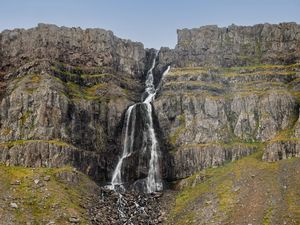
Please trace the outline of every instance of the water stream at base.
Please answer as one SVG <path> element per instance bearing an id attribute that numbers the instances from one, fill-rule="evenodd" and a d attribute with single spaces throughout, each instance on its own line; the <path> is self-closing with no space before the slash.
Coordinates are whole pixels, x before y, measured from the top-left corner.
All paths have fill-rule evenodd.
<path id="1" fill-rule="evenodd" d="M 169 72 L 170 66 L 165 70 L 159 83 L 156 89 L 154 84 L 153 69 L 155 68 L 156 60 L 158 55 L 158 51 L 153 60 L 151 67 L 148 71 L 145 83 L 146 88 L 143 94 L 144 98 L 141 103 L 137 103 L 130 106 L 127 110 L 125 115 L 124 128 L 125 128 L 123 144 L 123 151 L 121 156 L 113 173 L 111 184 L 110 188 L 116 191 L 120 190 L 124 191 L 125 189 L 123 185 L 124 181 L 122 179 L 122 169 L 123 161 L 132 154 L 134 150 L 133 147 L 134 143 L 136 119 L 132 112 L 133 112 L 138 104 L 143 104 L 145 105 L 148 122 L 147 125 L 147 136 L 150 140 L 150 155 L 148 175 L 145 180 L 146 186 L 146 192 L 150 193 L 163 190 L 163 185 L 160 172 L 159 159 L 159 150 L 158 141 L 155 132 L 153 124 L 152 111 L 152 107 L 151 103 L 154 99 L 157 92 L 161 85 L 161 82 L 165 74 Z M 142 151 L 147 151 L 147 144 L 146 146 Z"/>

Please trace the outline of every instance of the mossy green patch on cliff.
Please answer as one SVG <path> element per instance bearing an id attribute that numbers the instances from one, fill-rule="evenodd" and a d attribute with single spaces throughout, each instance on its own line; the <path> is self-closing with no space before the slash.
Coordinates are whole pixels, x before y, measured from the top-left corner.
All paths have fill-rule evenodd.
<path id="1" fill-rule="evenodd" d="M 10 148 L 16 145 L 21 145 L 31 143 L 39 143 L 39 142 L 43 143 L 47 143 L 56 145 L 64 147 L 71 146 L 71 145 L 67 143 L 57 139 L 53 139 L 55 140 L 15 140 L 4 142 L 0 142 L 0 146 L 5 146 Z"/>
<path id="2" fill-rule="evenodd" d="M 21 126 L 23 127 L 32 113 L 32 111 L 28 110 L 24 113 L 23 113 L 21 117 L 20 118 Z"/>
<path id="3" fill-rule="evenodd" d="M 199 180 L 197 185 L 197 175 L 187 178 L 189 184 L 194 184 L 185 186 L 177 194 L 174 206 L 172 207 L 166 224 L 174 224 L 178 225 L 189 224 L 209 224 L 213 221 L 218 224 L 240 224 L 255 221 L 259 224 L 268 224 L 271 220 L 273 224 L 298 224 L 300 221 L 300 205 L 296 203 L 300 201 L 300 196 L 296 187 L 300 185 L 300 181 L 298 177 L 300 173 L 300 159 L 294 158 L 295 159 L 284 160 L 273 163 L 269 163 L 261 161 L 262 152 L 260 151 L 252 155 L 218 168 L 211 168 L 200 172 L 198 176 L 205 176 L 205 179 Z M 282 189 L 284 194 L 282 195 Z"/>
<path id="4" fill-rule="evenodd" d="M 278 65 L 262 64 L 258 64 L 256 63 L 255 65 L 238 67 L 225 67 L 227 68 L 219 67 L 192 67 L 174 68 L 173 67 L 167 75 L 168 76 L 177 76 L 200 75 L 212 73 L 215 74 L 223 74 L 227 77 L 230 77 L 244 75 L 295 75 L 296 70 L 300 68 L 300 63 L 285 65 Z"/>
<path id="5" fill-rule="evenodd" d="M 263 225 L 270 225 L 271 223 L 270 219 L 271 221 L 271 219 L 273 208 L 271 207 L 265 211 L 265 214 L 263 220 Z"/>
<path id="6" fill-rule="evenodd" d="M 63 76 L 70 77 L 75 79 L 78 78 L 84 79 L 101 78 L 111 78 L 116 77 L 112 74 L 108 73 L 99 73 L 101 74 L 96 73 L 88 74 L 84 73 L 84 69 L 83 71 L 80 67 L 78 67 L 74 69 L 73 68 L 73 72 L 67 70 L 63 70 L 58 68 L 52 65 L 51 70 L 58 74 L 62 75 Z M 76 74 L 75 72 L 76 70 Z"/>
<path id="7" fill-rule="evenodd" d="M 260 150 L 262 150 L 265 145 L 265 143 L 261 142 L 250 141 L 248 142 L 244 142 L 241 140 L 233 140 L 230 142 L 222 142 L 214 141 L 216 142 L 211 142 L 196 144 L 187 144 L 180 146 L 184 149 L 191 148 L 201 148 L 211 146 L 220 146 L 226 148 L 231 148 L 240 146 L 245 148 L 252 147 L 257 149 L 257 151 Z"/>
<path id="8" fill-rule="evenodd" d="M 177 141 L 180 136 L 186 129 L 186 119 L 184 114 L 182 114 L 177 116 L 176 120 L 178 120 L 179 126 L 172 134 L 171 133 L 169 139 L 171 144 L 175 146 Z"/>
<path id="9" fill-rule="evenodd" d="M 121 88 L 119 86 L 112 84 L 104 82 L 103 83 L 99 83 L 89 87 L 81 86 L 78 84 L 71 82 L 67 82 L 67 84 L 66 85 L 69 91 L 68 92 L 71 98 L 79 100 L 81 99 L 85 100 L 89 100 L 106 101 L 117 98 L 122 97 L 130 96 L 132 94 L 129 90 Z"/>
<path id="10" fill-rule="evenodd" d="M 258 64 L 249 66 L 237 67 L 222 68 L 222 70 L 227 71 L 235 71 L 235 72 L 239 71 L 243 73 L 247 73 L 245 72 L 249 71 L 253 72 L 255 70 L 286 70 L 286 69 L 290 70 L 300 68 L 300 63 L 294 63 L 296 64 L 282 65 L 262 64 Z"/>
<path id="11" fill-rule="evenodd" d="M 100 99 L 100 97 L 94 94 L 95 95 L 91 95 L 91 93 L 86 91 L 86 89 L 75 83 L 71 82 L 67 82 L 67 84 L 66 84 L 69 90 L 69 93 L 72 98 L 79 99 L 91 100 L 95 100 Z"/>
<path id="12" fill-rule="evenodd" d="M 38 88 L 41 81 L 41 75 L 37 74 L 29 74 L 24 77 L 26 81 L 25 84 L 26 91 L 31 94 L 33 94 Z"/>
<path id="13" fill-rule="evenodd" d="M 263 71 L 255 71 L 250 73 L 246 73 L 230 72 L 222 74 L 226 77 L 230 77 L 245 76 L 273 76 L 277 75 L 282 76 L 291 76 L 296 75 L 296 72 L 292 71 L 275 71 L 269 70 L 271 71 L 265 70 Z"/>
<path id="14" fill-rule="evenodd" d="M 165 89 L 172 88 L 184 87 L 191 88 L 200 88 L 202 87 L 210 89 L 219 90 L 219 89 L 222 90 L 224 89 L 224 86 L 221 84 L 216 82 L 212 82 L 194 81 L 169 81 L 171 82 L 167 82 L 164 86 Z"/>
<path id="15" fill-rule="evenodd" d="M 172 68 L 166 76 L 174 76 L 191 75 L 197 75 L 206 74 L 209 70 L 211 68 L 203 67 L 185 67 L 181 68 Z"/>
<path id="16" fill-rule="evenodd" d="M 35 74 L 31 76 L 30 81 L 30 82 L 34 83 L 38 83 L 42 80 L 41 79 L 40 75 Z"/>

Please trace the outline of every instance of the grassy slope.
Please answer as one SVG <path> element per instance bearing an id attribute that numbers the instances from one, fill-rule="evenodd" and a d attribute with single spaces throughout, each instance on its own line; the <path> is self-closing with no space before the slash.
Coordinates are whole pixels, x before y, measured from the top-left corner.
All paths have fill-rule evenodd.
<path id="1" fill-rule="evenodd" d="M 184 188 L 177 194 L 175 202 L 171 209 L 167 224 L 180 224 L 184 225 L 193 224 L 272 224 L 276 225 L 279 224 L 300 224 L 300 159 L 298 158 L 280 161 L 275 163 L 267 163 L 261 161 L 261 151 L 255 154 L 235 162 L 230 163 L 223 167 L 205 170 L 180 182 L 186 184 Z M 195 185 L 195 181 L 200 177 L 205 177 L 205 180 Z"/>
<path id="2" fill-rule="evenodd" d="M 0 164 L 0 224 L 26 224 L 28 221 L 30 225 L 39 224 L 47 224 L 51 221 L 55 222 L 56 225 L 63 224 L 69 224 L 69 218 L 73 216 L 80 219 L 80 224 L 89 224 L 85 210 L 82 206 L 86 200 L 96 187 L 95 183 L 89 180 L 89 178 L 79 172 L 75 172 L 70 168 L 48 169 L 50 168 L 38 168 L 34 169 L 30 168 L 14 167 L 7 167 Z M 17 209 L 10 207 L 10 203 L 17 203 L 18 207 Z M 43 181 L 44 177 L 48 175 L 51 177 L 49 181 Z M 60 174 L 67 174 L 67 178 L 61 178 Z M 39 184 L 35 184 L 34 179 L 40 180 Z M 20 185 L 13 184 L 18 180 L 20 181 Z"/>

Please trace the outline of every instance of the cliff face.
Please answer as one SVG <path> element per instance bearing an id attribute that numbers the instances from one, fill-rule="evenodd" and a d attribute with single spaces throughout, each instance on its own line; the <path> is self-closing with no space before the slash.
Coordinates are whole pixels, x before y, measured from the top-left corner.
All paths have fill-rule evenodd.
<path id="1" fill-rule="evenodd" d="M 266 149 L 264 159 L 270 161 L 286 158 L 290 156 L 299 156 L 299 147 L 293 143 L 293 148 L 279 146 L 286 142 L 298 142 L 299 95 L 296 88 L 298 84 L 300 72 L 299 64 L 288 66 L 264 66 L 226 69 L 194 68 L 183 68 L 173 69 L 165 78 L 162 90 L 154 105 L 159 119 L 161 128 L 174 156 L 175 178 L 182 178 L 202 168 L 222 165 L 225 161 L 234 160 L 260 149 Z M 276 151 L 274 146 L 278 147 Z"/>
<path id="2" fill-rule="evenodd" d="M 106 67 L 114 72 L 124 72 L 133 75 L 140 75 L 143 73 L 144 65 L 145 51 L 142 44 L 120 39 L 114 36 L 112 32 L 101 29 L 89 29 L 83 30 L 79 28 L 74 28 L 58 27 L 54 25 L 39 24 L 38 27 L 26 30 L 22 29 L 16 29 L 11 31 L 7 30 L 2 32 L 0 37 L 1 43 L 1 69 L 15 68 L 23 65 L 28 62 L 32 62 L 33 59 L 49 59 L 75 66 L 89 66 Z"/>
<path id="3" fill-rule="evenodd" d="M 300 38 L 299 34 L 300 26 L 293 23 L 285 23 L 277 25 L 262 24 L 249 27 L 231 26 L 227 28 L 219 28 L 215 26 L 207 26 L 196 29 L 188 29 L 178 30 L 178 44 L 174 50 L 162 48 L 159 56 L 161 65 L 172 63 L 172 69 L 166 76 L 160 93 L 154 104 L 165 142 L 172 153 L 169 166 L 172 170 L 166 172 L 174 179 L 186 177 L 203 168 L 222 165 L 226 161 L 234 160 L 258 150 L 264 150 L 263 160 L 274 161 L 295 156 L 299 157 L 299 114 Z"/>
<path id="4" fill-rule="evenodd" d="M 206 26 L 198 28 L 177 30 L 178 38 L 177 46 L 174 50 L 164 49 L 162 61 L 171 61 L 179 67 L 196 66 L 219 66 L 224 67 L 241 66 L 257 64 L 291 64 L 299 61 L 300 55 L 299 51 L 300 45 L 299 41 L 300 39 L 300 26 L 295 23 L 282 23 L 277 25 L 265 24 L 260 24 L 252 26 L 240 26 L 232 25 L 228 27 L 222 28 L 215 26 Z"/>
<path id="5" fill-rule="evenodd" d="M 291 64 L 299 61 L 300 55 L 299 51 L 300 45 L 299 43 L 300 37 L 299 33 L 300 27 L 297 23 L 282 23 L 277 25 L 271 24 L 260 24 L 252 26 L 240 26 L 232 25 L 228 27 L 220 28 L 216 26 L 206 26 L 198 28 L 177 30 L 178 42 L 175 49 L 171 50 L 167 48 L 162 49 L 161 60 L 164 62 L 171 62 L 179 67 L 212 66 L 228 67 L 237 66 L 255 65 L 260 64 Z"/>
<path id="6" fill-rule="evenodd" d="M 172 70 L 163 78 L 162 86 L 154 103 L 154 122 L 164 157 L 162 168 L 164 178 L 172 180 L 186 177 L 203 168 L 222 165 L 227 161 L 238 159 L 260 149 L 265 151 L 263 159 L 273 161 L 299 155 L 300 125 L 299 119 L 300 45 L 300 26 L 293 23 L 274 25 L 264 24 L 251 27 L 231 26 L 227 28 L 208 26 L 196 29 L 178 30 L 178 43 L 175 49 L 162 48 L 159 53 L 155 80 L 158 81 L 162 70 L 171 63 Z M 0 161 L 8 165 L 45 166 L 55 167 L 70 164 L 101 181 L 108 181 L 121 153 L 121 139 L 124 114 L 128 106 L 140 100 L 145 72 L 149 68 L 151 51 L 145 50 L 142 44 L 120 39 L 114 36 L 112 32 L 99 29 L 61 28 L 51 25 L 40 24 L 37 28 L 27 30 L 19 29 L 0 33 L 0 142 Z"/>
<path id="7" fill-rule="evenodd" d="M 119 151 L 122 116 L 128 105 L 135 101 L 143 87 L 141 81 L 147 61 L 146 53 L 142 44 L 120 39 L 114 36 L 112 32 L 99 29 L 61 28 L 51 25 L 40 24 L 37 28 L 26 30 L 3 31 L 0 36 L 0 60 L 1 81 L 0 134 L 1 146 L 0 157 L 1 161 L 9 165 L 40 166 L 60 166 L 64 164 L 69 164 L 79 167 L 88 174 L 102 180 L 108 179 L 113 168 Z"/>

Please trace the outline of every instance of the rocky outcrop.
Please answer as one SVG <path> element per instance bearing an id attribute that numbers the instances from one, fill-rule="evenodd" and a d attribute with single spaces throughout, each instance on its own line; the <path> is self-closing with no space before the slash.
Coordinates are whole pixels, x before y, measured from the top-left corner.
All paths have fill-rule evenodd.
<path id="1" fill-rule="evenodd" d="M 191 175 L 195 171 L 207 166 L 214 166 L 215 162 L 222 162 L 224 158 L 215 144 L 222 146 L 234 143 L 266 143 L 263 160 L 272 161 L 291 156 L 298 156 L 296 148 L 291 145 L 290 139 L 298 139 L 299 96 L 300 46 L 299 25 L 295 23 L 282 23 L 277 25 L 265 24 L 260 24 L 253 26 L 239 26 L 233 25 L 223 28 L 215 26 L 206 26 L 194 29 L 187 29 L 177 30 L 178 42 L 175 49 L 162 48 L 159 55 L 160 67 L 167 64 L 171 64 L 173 69 L 164 79 L 164 84 L 155 103 L 155 107 L 165 142 L 173 154 L 170 161 L 174 160 L 173 171 L 177 171 L 170 177 L 182 177 Z M 192 150 L 185 146 L 197 146 L 205 144 L 209 146 L 211 155 L 205 157 L 203 152 Z M 203 158 L 201 163 L 198 159 L 200 154 Z M 189 171 L 183 175 L 181 171 Z M 225 152 L 224 146 L 221 151 Z M 179 170 L 175 168 L 179 165 Z"/>
<path id="2" fill-rule="evenodd" d="M 293 157 L 300 157 L 300 144 L 299 140 L 283 140 L 281 141 L 271 142 L 266 146 L 263 157 L 263 160 L 270 162 L 272 162 L 276 161 Z"/>
<path id="3" fill-rule="evenodd" d="M 226 160 L 224 155 L 227 149 L 223 146 L 239 143 L 267 143 L 282 137 L 288 140 L 293 137 L 292 133 L 297 129 L 299 108 L 298 103 L 298 93 L 295 89 L 298 83 L 300 74 L 300 68 L 299 63 L 287 66 L 281 65 L 272 65 L 235 68 L 217 68 L 201 67 L 173 68 L 164 78 L 164 84 L 154 104 L 165 142 L 169 143 L 169 148 L 173 154 L 174 166 L 172 177 L 176 179 L 190 175 L 202 168 L 219 164 Z M 200 151 L 186 146 L 200 146 L 208 145 Z M 264 160 L 272 160 L 271 154 L 265 154 Z M 231 152 L 238 153 L 237 149 L 229 147 Z M 245 155 L 251 152 L 244 147 L 240 147 L 245 150 Z M 256 151 L 263 146 L 257 146 Z M 298 133 L 294 138 L 299 138 Z M 266 151 L 270 151 L 267 146 Z M 298 154 L 290 154 L 295 156 Z"/>
<path id="4" fill-rule="evenodd" d="M 171 50 L 166 48 L 162 49 L 161 56 L 162 63 L 173 62 L 177 67 L 214 66 L 228 67 L 261 64 L 291 64 L 297 62 L 300 58 L 300 54 L 299 50 L 300 44 L 300 26 L 295 23 L 282 23 L 277 25 L 265 23 L 252 26 L 239 26 L 233 25 L 221 28 L 215 25 L 211 26 L 205 26 L 198 28 L 177 30 L 178 38 L 178 42 L 175 49 Z"/>
<path id="5" fill-rule="evenodd" d="M 231 146 L 212 144 L 204 145 L 187 146 L 183 146 L 177 150 L 174 156 L 174 167 L 171 173 L 174 173 L 170 176 L 174 179 L 181 179 L 189 176 L 199 171 L 209 167 L 217 167 L 221 166 L 225 164 L 225 162 L 234 161 L 246 156 L 258 150 L 259 146 L 253 145 L 248 145 L 238 144 Z"/>
<path id="6" fill-rule="evenodd" d="M 121 39 L 114 36 L 112 32 L 101 29 L 88 29 L 60 27 L 54 25 L 40 24 L 35 28 L 24 30 L 26 29 L 5 30 L 0 35 L 0 56 L 1 54 L 0 69 L 6 71 L 10 69 L 17 68 L 35 59 L 49 59 L 76 66 L 87 66 L 108 67 L 115 72 L 123 72 L 129 74 L 141 76 L 144 72 L 145 52 L 143 44 Z"/>
<path id="7" fill-rule="evenodd" d="M 0 161 L 8 166 L 14 166 L 37 167 L 62 167 L 67 165 L 72 166 L 78 168 L 82 171 L 96 180 L 102 181 L 107 179 L 106 174 L 108 174 L 107 167 L 107 163 L 113 159 L 109 159 L 109 155 L 103 156 L 90 151 L 84 151 L 66 143 L 55 140 L 29 140 L 27 141 L 18 141 L 14 142 L 2 143 L 0 147 Z"/>

